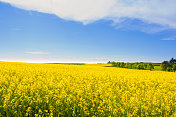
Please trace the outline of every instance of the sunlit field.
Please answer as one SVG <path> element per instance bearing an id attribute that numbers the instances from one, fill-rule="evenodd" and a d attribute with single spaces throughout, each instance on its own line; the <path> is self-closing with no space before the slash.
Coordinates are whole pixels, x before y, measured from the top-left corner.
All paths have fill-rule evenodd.
<path id="1" fill-rule="evenodd" d="M 40 64 L 20 63 L 0 62 L 0 116 L 39 116 L 87 116 L 150 116 L 169 116 L 174 114 L 176 110 L 176 72 L 170 72 L 156 71 L 142 70 L 128 69 L 112 67 L 106 64 L 86 65 L 71 65 L 49 64 Z"/>

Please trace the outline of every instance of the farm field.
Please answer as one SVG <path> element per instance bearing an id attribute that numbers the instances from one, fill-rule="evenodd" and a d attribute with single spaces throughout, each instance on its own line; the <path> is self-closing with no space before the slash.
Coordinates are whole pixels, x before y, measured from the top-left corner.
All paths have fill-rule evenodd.
<path id="1" fill-rule="evenodd" d="M 174 72 L 155 71 L 145 70 L 128 69 L 112 67 L 106 67 L 110 65 L 104 64 L 71 65 L 55 64 L 19 63 L 7 62 L 0 62 L 0 116 L 27 116 L 31 117 L 36 116 L 67 116 L 65 117 L 74 116 L 127 116 L 125 117 L 134 116 L 174 116 L 176 109 L 176 73 Z"/>
<path id="2" fill-rule="evenodd" d="M 159 71 L 161 71 L 161 67 L 159 66 L 154 66 L 154 70 Z"/>

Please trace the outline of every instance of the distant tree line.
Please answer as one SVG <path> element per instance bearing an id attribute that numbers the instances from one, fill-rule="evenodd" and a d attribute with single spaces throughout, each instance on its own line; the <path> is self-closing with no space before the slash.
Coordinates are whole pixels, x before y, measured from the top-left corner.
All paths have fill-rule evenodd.
<path id="1" fill-rule="evenodd" d="M 163 71 L 174 72 L 176 71 L 176 59 L 172 58 L 171 59 L 170 61 L 163 61 L 160 66 L 161 66 L 161 70 Z"/>
<path id="2" fill-rule="evenodd" d="M 117 67 L 124 68 L 133 69 L 146 70 L 150 70 L 154 69 L 154 65 L 151 63 L 141 63 L 143 62 L 139 63 L 138 62 L 134 63 L 130 63 L 118 62 L 110 62 L 109 60 L 108 64 L 112 64 L 113 67 Z"/>

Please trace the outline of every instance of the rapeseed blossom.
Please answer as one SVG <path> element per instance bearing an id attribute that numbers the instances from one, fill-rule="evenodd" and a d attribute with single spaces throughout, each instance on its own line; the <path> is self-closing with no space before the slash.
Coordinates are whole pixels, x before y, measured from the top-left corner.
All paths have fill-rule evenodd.
<path id="1" fill-rule="evenodd" d="M 176 113 L 176 73 L 172 72 L 154 71 L 129 69 L 110 67 L 103 67 L 107 64 L 85 65 L 73 65 L 39 64 L 20 63 L 0 62 L 0 116 L 39 116 L 169 116 Z"/>

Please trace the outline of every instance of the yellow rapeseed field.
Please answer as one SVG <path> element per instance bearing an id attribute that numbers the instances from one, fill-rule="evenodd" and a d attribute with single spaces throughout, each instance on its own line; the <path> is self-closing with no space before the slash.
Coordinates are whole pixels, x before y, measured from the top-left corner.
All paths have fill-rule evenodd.
<path id="1" fill-rule="evenodd" d="M 154 71 L 129 69 L 110 67 L 103 67 L 107 64 L 89 65 L 71 65 L 49 64 L 14 63 L 6 62 L 0 62 L 0 116 L 39 116 L 67 116 L 65 117 L 74 116 L 124 116 L 128 117 L 133 116 L 170 116 L 174 114 L 176 110 L 176 73 L 172 72 Z"/>

